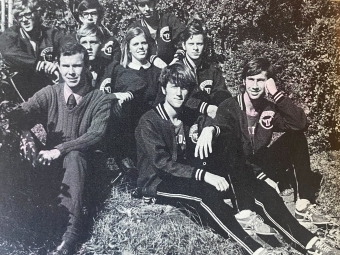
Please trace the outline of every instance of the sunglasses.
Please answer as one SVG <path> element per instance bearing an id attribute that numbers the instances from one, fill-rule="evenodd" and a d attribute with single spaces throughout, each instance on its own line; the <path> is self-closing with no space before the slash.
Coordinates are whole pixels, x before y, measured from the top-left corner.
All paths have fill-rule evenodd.
<path id="1" fill-rule="evenodd" d="M 82 15 L 84 18 L 88 18 L 89 16 L 93 17 L 94 16 L 98 16 L 98 12 L 96 11 L 92 11 L 94 12 L 83 12 Z"/>

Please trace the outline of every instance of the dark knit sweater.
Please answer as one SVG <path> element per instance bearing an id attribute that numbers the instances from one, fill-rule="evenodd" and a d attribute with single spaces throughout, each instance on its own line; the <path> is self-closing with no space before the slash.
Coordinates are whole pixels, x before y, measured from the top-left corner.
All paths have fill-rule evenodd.
<path id="1" fill-rule="evenodd" d="M 22 120 L 21 126 L 27 128 L 32 127 L 34 124 L 41 123 L 45 126 L 47 133 L 47 140 L 46 145 L 48 149 L 57 148 L 63 156 L 71 151 L 86 151 L 99 144 L 105 134 L 108 122 L 110 116 L 111 102 L 100 90 L 90 90 L 75 107 L 71 110 L 67 107 L 64 96 L 64 84 L 57 84 L 59 85 L 48 86 L 35 93 L 33 97 L 21 105 L 26 115 Z"/>

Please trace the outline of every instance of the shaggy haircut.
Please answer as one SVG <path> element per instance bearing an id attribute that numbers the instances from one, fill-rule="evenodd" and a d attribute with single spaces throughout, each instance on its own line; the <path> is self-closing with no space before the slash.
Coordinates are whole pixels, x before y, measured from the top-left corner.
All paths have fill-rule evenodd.
<path id="1" fill-rule="evenodd" d="M 104 16 L 104 7 L 100 4 L 98 0 L 83 0 L 78 6 L 78 10 L 80 15 L 82 15 L 83 12 L 89 9 L 96 9 L 98 13 L 98 22 L 99 24 L 102 20 Z"/>
<path id="2" fill-rule="evenodd" d="M 136 28 L 130 28 L 127 32 L 122 43 L 122 49 L 121 60 L 120 64 L 126 68 L 131 61 L 132 61 L 132 57 L 130 51 L 129 44 L 130 46 L 130 41 L 137 36 L 141 35 L 142 34 L 146 38 L 148 45 L 149 43 L 147 37 L 143 29 L 138 27 L 134 27 Z M 147 55 L 147 59 L 149 59 L 149 51 L 148 49 Z"/>
<path id="3" fill-rule="evenodd" d="M 159 79 L 160 84 L 163 88 L 167 88 L 166 87 L 169 82 L 173 84 L 175 84 L 175 86 L 187 89 L 188 89 L 190 93 L 192 90 L 196 85 L 196 79 L 193 73 L 190 69 L 190 68 L 180 62 L 177 62 L 173 64 L 166 67 L 162 69 Z"/>
<path id="4" fill-rule="evenodd" d="M 13 4 L 13 7 L 12 12 L 15 19 L 19 19 L 18 18 L 19 13 L 23 12 L 26 8 L 30 9 L 32 12 L 41 11 L 42 11 L 42 6 L 39 0 L 15 0 Z"/>
<path id="5" fill-rule="evenodd" d="M 181 36 L 181 38 L 184 43 L 194 35 L 203 35 L 204 41 L 205 43 L 206 38 L 206 34 L 203 28 L 202 24 L 199 20 L 195 19 L 193 21 L 188 24 L 186 28 L 183 32 Z"/>
<path id="6" fill-rule="evenodd" d="M 79 42 L 82 37 L 91 36 L 96 36 L 99 40 L 101 44 L 104 40 L 104 35 L 102 31 L 97 25 L 93 24 L 88 24 L 90 25 L 85 25 L 81 26 L 77 33 L 76 37 L 78 42 Z"/>
<path id="7" fill-rule="evenodd" d="M 64 44 L 59 48 L 57 59 L 59 64 L 60 64 L 60 57 L 63 56 L 71 56 L 79 53 L 84 55 L 84 65 L 85 67 L 89 67 L 89 58 L 87 50 L 80 44 L 78 43 L 75 44 L 74 42 L 68 42 Z"/>
<path id="8" fill-rule="evenodd" d="M 267 79 L 273 78 L 275 81 L 275 76 L 273 68 L 271 64 L 268 59 L 264 58 L 256 58 L 251 60 L 244 66 L 241 77 L 244 81 L 248 76 L 253 76 L 261 73 L 262 72 L 266 72 L 266 75 Z"/>

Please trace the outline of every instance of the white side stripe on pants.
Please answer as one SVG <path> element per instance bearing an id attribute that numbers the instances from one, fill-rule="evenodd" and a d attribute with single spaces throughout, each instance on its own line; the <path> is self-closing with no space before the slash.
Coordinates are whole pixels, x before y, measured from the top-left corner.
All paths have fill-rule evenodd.
<path id="1" fill-rule="evenodd" d="M 200 203 L 201 205 L 210 215 L 225 232 L 239 244 L 250 254 L 253 254 L 253 251 L 241 240 L 236 236 L 235 236 L 233 232 L 228 229 L 219 219 L 211 210 L 206 204 L 204 204 L 201 198 L 190 196 L 182 194 L 178 194 L 168 193 L 157 191 L 157 195 L 167 197 L 173 198 L 177 198 L 189 200 L 192 200 Z"/>

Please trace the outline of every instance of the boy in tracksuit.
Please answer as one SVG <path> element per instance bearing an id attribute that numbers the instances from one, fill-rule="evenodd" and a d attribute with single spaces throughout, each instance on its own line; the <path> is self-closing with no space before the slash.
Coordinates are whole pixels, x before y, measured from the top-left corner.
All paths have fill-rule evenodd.
<path id="1" fill-rule="evenodd" d="M 215 117 L 218 106 L 221 102 L 232 96 L 231 95 L 226 86 L 224 78 L 220 69 L 209 63 L 202 57 L 206 38 L 206 34 L 199 21 L 194 20 L 193 22 L 189 24 L 182 34 L 182 46 L 185 51 L 185 55 L 182 61 L 185 65 L 189 67 L 195 75 L 198 86 L 195 87 L 194 91 L 186 103 L 186 106 L 195 111 L 213 118 Z M 178 57 L 182 56 L 179 53 Z"/>
<path id="2" fill-rule="evenodd" d="M 315 174 L 311 171 L 307 143 L 306 139 L 303 133 L 307 125 L 307 119 L 303 109 L 297 106 L 277 88 L 273 78 L 274 76 L 272 67 L 268 60 L 261 58 L 257 58 L 247 63 L 243 70 L 242 76 L 243 82 L 243 93 L 233 98 L 228 99 L 219 106 L 216 117 L 218 125 L 224 130 L 233 130 L 242 142 L 243 151 L 246 157 L 248 167 L 252 169 L 258 179 L 267 183 L 279 192 L 277 181 L 278 176 L 282 176 L 289 167 L 294 169 L 298 188 L 299 198 L 296 203 L 296 218 L 300 221 L 308 221 L 318 225 L 319 224 L 323 225 L 329 223 L 328 219 L 319 213 L 311 203 L 315 198 L 315 193 L 313 180 Z M 282 136 L 269 147 L 272 137 L 273 132 L 285 132 Z M 264 98 L 266 94 L 272 96 L 273 102 Z"/>
<path id="3" fill-rule="evenodd" d="M 157 0 L 136 0 L 136 5 L 141 14 L 142 18 L 133 23 L 131 27 L 138 27 L 142 28 L 145 32 L 150 42 L 149 42 L 151 54 L 150 58 L 150 62 L 159 68 L 163 68 L 173 60 L 176 53 L 178 43 L 180 39 L 180 34 L 184 31 L 185 27 L 176 16 L 170 13 L 161 13 L 155 10 L 155 7 L 157 3 Z"/>
<path id="4" fill-rule="evenodd" d="M 181 63 L 175 63 L 163 69 L 160 78 L 161 87 L 165 97 L 165 101 L 143 115 L 140 120 L 136 132 L 139 177 L 137 183 L 139 193 L 144 196 L 155 197 L 157 201 L 180 206 L 187 205 L 197 211 L 204 220 L 220 234 L 225 237 L 229 236 L 236 240 L 249 254 L 261 255 L 270 253 L 248 235 L 234 217 L 234 210 L 223 201 L 228 195 L 227 191 L 233 185 L 222 176 L 213 173 L 212 169 L 204 168 L 208 165 L 197 167 L 193 166 L 191 160 L 195 154 L 192 146 L 196 143 L 202 144 L 206 141 L 211 141 L 212 136 L 218 136 L 220 129 L 216 126 L 207 126 L 202 130 L 201 126 L 198 131 L 202 131 L 199 137 L 195 127 L 193 130 L 195 118 L 187 116 L 183 106 L 190 92 L 195 85 L 195 79 L 191 71 Z M 320 243 L 317 237 L 301 226 L 289 212 L 278 195 L 267 185 L 263 185 L 254 178 L 257 185 L 251 185 L 254 190 L 244 194 L 243 198 L 253 202 L 265 218 L 270 222 L 286 237 L 303 249 L 315 250 L 317 246 L 330 248 Z M 236 172 L 244 172 L 242 151 L 238 149 L 239 143 L 232 134 L 228 140 L 224 168 L 234 176 Z M 261 196 L 261 202 L 257 201 L 253 196 Z M 337 254 L 331 249 L 329 253 L 319 253 L 322 254 Z M 244 181 L 240 186 L 248 186 Z"/>

